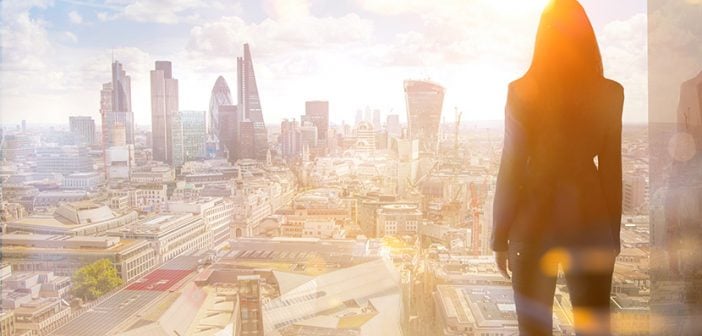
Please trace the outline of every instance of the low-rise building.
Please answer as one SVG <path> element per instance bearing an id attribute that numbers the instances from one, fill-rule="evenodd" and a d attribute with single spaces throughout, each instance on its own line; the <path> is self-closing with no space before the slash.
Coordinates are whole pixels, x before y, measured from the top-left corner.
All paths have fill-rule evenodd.
<path id="1" fill-rule="evenodd" d="M 36 196 L 29 198 L 25 198 L 19 202 L 26 207 L 30 212 L 35 211 L 38 209 L 43 209 L 57 206 L 61 203 L 68 202 L 77 202 L 87 200 L 90 198 L 90 193 L 84 190 L 48 190 L 46 191 L 40 191 Z"/>
<path id="2" fill-rule="evenodd" d="M 14 270 L 22 272 L 43 272 L 50 271 L 57 275 L 70 277 L 82 266 L 101 259 L 107 259 L 111 261 L 124 281 L 134 280 L 156 265 L 155 251 L 148 242 L 143 240 L 123 239 L 115 237 L 95 237 L 33 234 L 4 234 L 0 236 L 1 249 L 4 262 L 12 265 Z"/>
<path id="3" fill-rule="evenodd" d="M 128 201 L 128 207 L 150 212 L 154 212 L 162 210 L 165 206 L 168 199 L 168 188 L 166 184 L 152 183 L 154 184 L 147 184 L 124 186 L 118 189 L 111 189 L 109 193 L 111 198 L 116 198 L 126 197 Z"/>
<path id="4" fill-rule="evenodd" d="M 510 336 L 519 334 L 518 325 L 513 293 L 511 286 L 438 285 L 435 294 L 437 335 L 453 336 L 466 335 L 497 335 Z M 563 310 L 559 303 L 555 300 L 553 319 L 553 335 L 569 335 L 572 331 L 572 321 L 566 319 Z"/>
<path id="5" fill-rule="evenodd" d="M 335 220 L 307 218 L 303 216 L 289 216 L 285 222 L 280 225 L 280 230 L 281 236 L 287 237 L 308 238 L 333 239 L 345 239 L 345 232 L 341 226 Z"/>
<path id="6" fill-rule="evenodd" d="M 35 300 L 29 303 L 25 304 L 14 310 L 16 332 L 21 333 L 29 331 L 31 335 L 45 335 L 65 323 L 69 318 L 72 309 L 62 300 L 53 298 Z"/>
<path id="7" fill-rule="evenodd" d="M 91 190 L 95 190 L 104 183 L 104 176 L 97 172 L 86 172 L 82 173 L 74 173 L 69 175 L 64 178 L 62 187 L 65 189 L 72 189 Z"/>
<path id="8" fill-rule="evenodd" d="M 88 154 L 87 148 L 74 146 L 63 146 L 59 147 L 40 147 L 36 149 L 36 158 L 37 164 L 36 171 L 41 172 L 69 174 L 79 172 L 86 172 L 93 171 L 93 163 L 91 158 Z"/>
<path id="9" fill-rule="evenodd" d="M 54 234 L 74 236 L 88 236 L 100 234 L 108 230 L 117 228 L 137 221 L 137 213 L 134 211 L 127 211 L 122 213 L 114 211 L 108 206 L 87 201 L 67 203 L 62 204 L 50 215 L 38 214 L 25 217 L 17 221 L 3 224 L 3 232 L 23 232 L 39 234 Z"/>
<path id="10" fill-rule="evenodd" d="M 165 164 L 150 164 L 145 166 L 135 167 L 131 171 L 130 181 L 134 183 L 149 184 L 156 184 L 169 183 L 175 181 L 175 172 L 173 168 Z"/>
<path id="11" fill-rule="evenodd" d="M 15 318 L 14 311 L 10 310 L 0 310 L 0 336 L 12 336 L 16 335 L 15 322 Z"/>
<path id="12" fill-rule="evenodd" d="M 224 247 L 231 237 L 231 232 L 230 227 L 233 217 L 234 205 L 232 201 L 221 198 L 214 197 L 210 198 L 202 198 L 196 201 L 190 202 L 168 202 L 168 211 L 176 213 L 191 213 L 202 217 L 203 223 L 210 232 L 211 230 L 213 237 L 213 246 L 218 249 Z"/>
<path id="13" fill-rule="evenodd" d="M 390 204 L 381 206 L 377 211 L 377 217 L 376 236 L 381 237 L 388 235 L 402 236 L 403 235 L 416 235 L 418 231 L 419 226 L 422 221 L 422 213 L 416 205 L 406 204 Z"/>
<path id="14" fill-rule="evenodd" d="M 144 240 L 148 241 L 156 252 L 157 259 L 159 264 L 172 259 L 182 254 L 192 252 L 211 249 L 213 246 L 213 233 L 204 223 L 202 216 L 191 214 L 193 213 L 173 213 L 153 216 L 137 223 L 120 229 L 110 231 L 106 234 L 113 237 L 120 237 L 124 239 Z"/>

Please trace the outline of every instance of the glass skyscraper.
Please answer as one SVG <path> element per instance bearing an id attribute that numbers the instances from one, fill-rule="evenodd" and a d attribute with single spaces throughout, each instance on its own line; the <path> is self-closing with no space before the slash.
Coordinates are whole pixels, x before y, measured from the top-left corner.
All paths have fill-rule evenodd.
<path id="1" fill-rule="evenodd" d="M 408 132 L 411 139 L 419 139 L 420 150 L 430 152 L 436 152 L 438 144 L 438 136 L 445 90 L 442 86 L 432 82 L 426 81 L 406 80 L 404 83 L 404 88 L 406 99 L 408 127 Z"/>
<path id="2" fill-rule="evenodd" d="M 248 121 L 252 122 L 254 135 L 253 144 L 253 159 L 265 160 L 268 149 L 268 141 L 267 132 L 263 118 L 262 111 L 250 50 L 248 44 L 244 44 L 244 56 L 237 58 L 238 99 L 239 110 L 242 115 L 243 121 Z"/>

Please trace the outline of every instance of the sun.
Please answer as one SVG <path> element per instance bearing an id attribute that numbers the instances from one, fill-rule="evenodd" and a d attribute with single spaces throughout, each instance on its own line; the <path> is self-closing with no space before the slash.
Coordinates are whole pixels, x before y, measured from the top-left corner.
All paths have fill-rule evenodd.
<path id="1" fill-rule="evenodd" d="M 493 7 L 501 11 L 518 14 L 516 13 L 529 14 L 540 13 L 552 0 L 488 0 L 488 3 Z"/>

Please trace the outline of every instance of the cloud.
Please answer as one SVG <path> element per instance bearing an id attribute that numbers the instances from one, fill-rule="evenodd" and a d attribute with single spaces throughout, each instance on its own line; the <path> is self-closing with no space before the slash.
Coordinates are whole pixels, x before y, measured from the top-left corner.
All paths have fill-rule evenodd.
<path id="1" fill-rule="evenodd" d="M 275 20 L 289 20 L 307 17 L 310 15 L 310 5 L 309 0 L 264 0 L 264 10 L 269 17 Z"/>
<path id="2" fill-rule="evenodd" d="M 648 118 L 648 61 L 647 26 L 648 20 L 646 14 L 639 13 L 626 20 L 619 20 L 608 23 L 604 28 L 599 37 L 599 41 L 605 69 L 605 76 L 618 81 L 624 86 L 626 96 L 624 110 L 624 118 L 630 121 L 645 122 Z"/>
<path id="3" fill-rule="evenodd" d="M 219 16 L 226 12 L 229 15 L 241 13 L 241 5 L 237 2 L 221 0 L 217 1 L 183 0 L 116 0 L 108 1 L 110 8 L 116 8 L 116 13 L 112 14 L 105 12 L 98 13 L 98 18 L 103 21 L 121 19 L 142 22 L 158 23 L 163 24 L 196 23 L 214 15 Z"/>
<path id="4" fill-rule="evenodd" d="M 44 21 L 30 17 L 28 9 L 17 12 L 12 15 L 3 12 L 0 28 L 0 41 L 2 41 L 2 47 L 0 51 L 2 58 L 2 63 L 0 66 L 3 71 L 29 71 L 40 70 L 45 67 L 45 57 L 51 53 L 51 49 Z"/>
<path id="5" fill-rule="evenodd" d="M 368 42 L 372 36 L 373 26 L 371 22 L 363 19 L 354 13 L 339 17 L 330 17 L 322 18 L 311 16 L 300 17 L 295 20 L 282 20 L 266 19 L 259 23 L 248 23 L 241 18 L 236 16 L 222 18 L 216 21 L 192 27 L 186 49 L 193 57 L 221 58 L 230 60 L 241 53 L 240 47 L 244 43 L 250 43 L 258 56 L 264 58 L 273 57 L 285 53 L 295 53 L 302 50 L 321 49 L 332 49 L 340 46 Z"/>
<path id="6" fill-rule="evenodd" d="M 106 12 L 98 12 L 96 15 L 99 21 L 104 22 L 109 20 L 110 18 L 109 14 Z"/>
<path id="7" fill-rule="evenodd" d="M 68 14 L 69 20 L 71 23 L 76 24 L 81 24 L 83 23 L 83 19 L 81 15 L 78 12 L 74 11 L 70 11 Z"/>
<path id="8" fill-rule="evenodd" d="M 65 41 L 71 43 L 76 43 L 78 42 L 78 38 L 77 37 L 74 33 L 67 31 L 63 33 L 62 38 Z"/>
<path id="9" fill-rule="evenodd" d="M 379 61 L 382 65 L 399 66 L 438 66 L 446 64 L 461 64 L 478 62 L 485 60 L 492 62 L 514 63 L 523 64 L 529 57 L 535 31 L 541 9 L 537 1 L 525 6 L 523 2 L 507 1 L 507 6 L 501 2 L 480 0 L 466 1 L 450 0 L 437 7 L 433 2 L 418 0 L 401 1 L 391 0 L 374 1 L 366 0 L 357 0 L 359 5 L 366 10 L 385 16 L 404 15 L 403 20 L 414 20 L 418 23 L 412 26 L 413 30 L 397 34 Z M 513 10 L 505 10 L 510 5 L 523 10 L 517 13 Z"/>

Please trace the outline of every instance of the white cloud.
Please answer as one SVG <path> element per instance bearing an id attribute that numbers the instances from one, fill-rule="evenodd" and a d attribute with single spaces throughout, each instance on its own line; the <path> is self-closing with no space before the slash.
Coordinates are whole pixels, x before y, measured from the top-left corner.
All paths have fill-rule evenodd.
<path id="1" fill-rule="evenodd" d="M 264 0 L 264 10 L 269 17 L 275 20 L 291 20 L 306 17 L 310 15 L 310 5 L 309 0 Z"/>
<path id="2" fill-rule="evenodd" d="M 78 12 L 74 11 L 70 11 L 68 14 L 69 20 L 71 23 L 76 24 L 81 24 L 83 23 L 83 19 L 81 15 Z"/>
<path id="3" fill-rule="evenodd" d="M 238 2 L 228 1 L 172 0 L 119 0 L 111 2 L 111 5 L 122 8 L 116 14 L 112 15 L 103 14 L 101 19 L 122 19 L 131 20 L 139 22 L 149 22 L 165 24 L 175 24 L 183 22 L 190 23 L 196 23 L 203 19 L 199 12 L 215 13 L 218 16 L 225 15 L 233 15 L 241 13 L 241 7 Z"/>
<path id="4" fill-rule="evenodd" d="M 604 28 L 599 39 L 606 76 L 621 83 L 625 89 L 624 119 L 629 121 L 644 122 L 648 120 L 648 94 L 647 17 L 645 13 L 637 14 L 626 20 L 609 22 Z"/>
<path id="5" fill-rule="evenodd" d="M 78 42 L 78 38 L 77 37 L 74 33 L 67 31 L 63 33 L 63 36 L 62 36 L 65 41 L 71 43 L 76 43 Z"/>
<path id="6" fill-rule="evenodd" d="M 13 16 L 3 12 L 0 28 L 0 41 L 2 41 L 2 47 L 0 51 L 2 58 L 2 64 L 0 64 L 3 70 L 41 70 L 44 66 L 45 56 L 50 54 L 51 48 L 45 27 L 46 23 L 43 21 L 29 17 L 28 8 L 23 11 L 16 12 Z"/>
<path id="7" fill-rule="evenodd" d="M 238 16 L 224 17 L 216 21 L 196 26 L 191 29 L 189 40 L 186 49 L 195 57 L 211 57 L 229 58 L 239 54 L 242 43 L 250 43 L 260 57 L 269 57 L 286 53 L 312 49 L 329 48 L 370 41 L 372 34 L 373 27 L 371 22 L 363 19 L 355 14 L 349 14 L 341 17 L 334 17 L 320 18 L 312 16 L 301 17 L 293 21 L 267 19 L 259 23 L 248 23 Z"/>
<path id="8" fill-rule="evenodd" d="M 98 12 L 96 15 L 97 18 L 102 22 L 108 21 L 110 18 L 109 14 L 106 12 Z"/>

